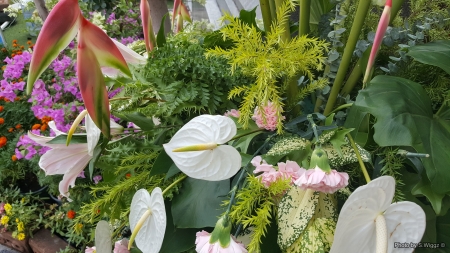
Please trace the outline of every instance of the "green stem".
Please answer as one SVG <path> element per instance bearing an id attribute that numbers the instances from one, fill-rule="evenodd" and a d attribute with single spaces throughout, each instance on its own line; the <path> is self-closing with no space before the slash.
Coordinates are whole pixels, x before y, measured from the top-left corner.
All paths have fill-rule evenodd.
<path id="1" fill-rule="evenodd" d="M 266 33 L 270 32 L 271 30 L 272 19 L 271 14 L 270 5 L 269 0 L 260 0 L 260 6 L 263 19 L 264 26 Z"/>
<path id="2" fill-rule="evenodd" d="M 257 130 L 250 131 L 250 132 L 239 135 L 234 136 L 233 138 L 228 141 L 230 141 L 243 137 L 249 135 L 253 133 L 260 132 L 264 131 L 264 129 L 255 129 Z"/>
<path id="3" fill-rule="evenodd" d="M 275 19 L 276 17 L 276 12 L 277 8 L 276 5 L 276 1 L 280 1 L 278 0 L 269 0 L 269 3 L 270 11 L 272 19 Z"/>
<path id="4" fill-rule="evenodd" d="M 162 193 L 163 197 L 165 193 L 173 187 L 183 180 L 188 176 L 186 175 L 184 175 L 182 176 L 176 180 L 165 189 L 164 190 Z"/>
<path id="5" fill-rule="evenodd" d="M 300 0 L 300 10 L 299 29 L 299 36 L 307 35 L 309 33 L 310 23 L 310 10 L 311 0 Z"/>
<path id="6" fill-rule="evenodd" d="M 362 160 L 361 156 L 357 147 L 351 135 L 348 132 L 347 136 L 350 142 L 352 147 L 354 150 L 356 155 L 361 169 L 365 178 L 367 183 L 369 183 L 371 180 L 368 173 L 363 161 Z"/>
<path id="7" fill-rule="evenodd" d="M 311 125 L 313 129 L 313 131 L 317 141 L 318 144 L 319 142 L 319 136 L 317 130 L 317 126 L 314 121 L 311 114 L 307 115 L 307 118 Z"/>
<path id="8" fill-rule="evenodd" d="M 344 104 L 336 108 L 328 114 L 326 115 L 323 116 L 328 116 L 333 113 L 341 110 L 347 108 L 351 107 L 353 104 L 354 103 L 346 103 L 348 104 Z"/>
<path id="9" fill-rule="evenodd" d="M 362 72 L 361 67 L 363 62 L 361 57 L 357 62 L 342 90 L 340 94 L 341 96 L 345 96 L 349 94 L 354 88 L 362 75 Z M 405 0 L 396 0 L 394 1 L 393 1 L 391 10 L 390 23 L 392 23 L 402 6 Z M 372 48 L 370 47 L 365 50 L 369 50 Z M 366 64 L 367 66 L 367 61 Z"/>
<path id="10" fill-rule="evenodd" d="M 333 109 L 335 105 L 338 95 L 350 64 L 353 53 L 354 50 L 363 26 L 370 6 L 372 1 L 366 0 L 360 0 L 358 5 L 352 27 L 350 33 L 343 55 L 340 65 L 327 102 L 324 112 L 325 115 L 330 113 Z"/>

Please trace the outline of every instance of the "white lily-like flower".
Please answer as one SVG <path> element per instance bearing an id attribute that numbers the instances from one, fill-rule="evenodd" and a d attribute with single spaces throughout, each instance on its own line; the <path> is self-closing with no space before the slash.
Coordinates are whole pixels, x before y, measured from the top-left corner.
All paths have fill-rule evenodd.
<path id="1" fill-rule="evenodd" d="M 147 190 L 143 189 L 138 190 L 133 197 L 130 209 L 129 221 L 131 230 L 133 231 L 128 245 L 129 250 L 135 238 L 137 247 L 144 253 L 158 253 L 161 249 L 166 227 L 166 214 L 163 195 L 160 187 L 155 187 L 150 195 Z"/>
<path id="2" fill-rule="evenodd" d="M 218 181 L 230 178 L 237 173 L 241 166 L 241 157 L 238 151 L 234 147 L 226 145 L 220 145 L 230 140 L 236 135 L 237 131 L 236 125 L 229 117 L 218 115 L 214 116 L 210 115 L 201 115 L 193 119 L 183 126 L 173 137 L 169 143 L 163 145 L 166 152 L 172 159 L 178 168 L 187 175 L 193 178 L 211 181 Z"/>
<path id="3" fill-rule="evenodd" d="M 148 59 L 143 56 L 142 56 L 134 51 L 123 44 L 114 39 L 111 39 L 119 50 L 122 55 L 127 63 L 128 64 L 139 65 L 146 64 L 147 60 Z M 121 74 L 121 72 L 115 68 L 105 66 L 101 68 L 103 74 L 110 77 L 116 77 Z"/>
<path id="4" fill-rule="evenodd" d="M 39 164 L 40 168 L 44 170 L 47 175 L 51 175 L 64 174 L 63 178 L 59 185 L 60 194 L 69 198 L 69 187 L 75 187 L 75 181 L 78 176 L 84 169 L 92 158 L 93 151 L 98 142 L 101 131 L 96 126 L 88 114 L 86 117 L 87 143 L 81 143 L 66 145 L 65 143 L 57 144 L 47 143 L 55 138 L 37 135 L 30 132 L 28 132 L 28 137 L 40 145 L 51 148 L 51 150 L 47 151 L 40 159 Z M 57 129 L 54 122 L 52 121 L 47 125 L 54 131 L 57 136 L 65 134 Z"/>
<path id="5" fill-rule="evenodd" d="M 391 204 L 395 190 L 395 179 L 389 176 L 382 176 L 361 187 L 357 188 L 350 196 L 342 208 L 339 216 L 333 242 L 330 253 L 373 253 L 412 252 L 415 248 L 394 248 L 394 243 L 399 242 L 418 243 L 421 239 L 425 230 L 426 224 L 426 219 L 425 214 L 420 206 L 412 202 L 405 201 Z"/>

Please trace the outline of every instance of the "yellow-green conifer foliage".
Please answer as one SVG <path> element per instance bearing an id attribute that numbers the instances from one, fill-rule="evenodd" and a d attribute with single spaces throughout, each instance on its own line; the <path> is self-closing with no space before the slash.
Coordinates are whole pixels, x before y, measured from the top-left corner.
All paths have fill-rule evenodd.
<path id="1" fill-rule="evenodd" d="M 255 107 L 267 105 L 270 100 L 277 109 L 278 122 L 277 127 L 278 132 L 282 133 L 282 108 L 284 104 L 281 100 L 282 94 L 283 82 L 300 73 L 313 80 L 314 76 L 313 72 L 322 69 L 325 59 L 324 55 L 327 50 L 327 43 L 316 38 L 309 38 L 305 36 L 297 37 L 285 41 L 281 39 L 284 31 L 284 23 L 288 22 L 289 14 L 293 9 L 293 4 L 287 0 L 277 11 L 277 18 L 273 20 L 270 33 L 269 31 L 263 39 L 261 32 L 255 27 L 244 23 L 240 20 L 229 15 L 225 15 L 221 20 L 229 24 L 221 29 L 224 39 L 231 39 L 234 43 L 234 47 L 226 50 L 218 47 L 207 51 L 207 56 L 213 55 L 224 57 L 230 62 L 232 72 L 239 67 L 244 74 L 256 78 L 255 83 L 237 87 L 230 91 L 229 98 L 243 94 L 243 100 L 239 108 L 241 115 L 240 122 L 246 127 Z M 297 97 L 298 94 L 289 94 L 289 96 Z"/>

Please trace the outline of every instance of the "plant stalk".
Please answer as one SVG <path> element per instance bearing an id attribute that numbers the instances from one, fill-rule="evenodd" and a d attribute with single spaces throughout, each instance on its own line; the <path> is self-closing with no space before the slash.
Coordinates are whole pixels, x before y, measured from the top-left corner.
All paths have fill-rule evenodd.
<path id="1" fill-rule="evenodd" d="M 362 160 L 361 156 L 357 147 L 351 135 L 348 132 L 347 136 L 350 142 L 352 147 L 354 150 L 356 155 L 361 169 L 365 178 L 367 183 L 369 183 L 371 180 L 366 168 L 363 161 Z"/>
<path id="2" fill-rule="evenodd" d="M 286 18 L 284 23 L 283 25 L 284 31 L 282 37 L 281 35 L 281 39 L 283 42 L 287 42 L 290 41 L 291 37 L 290 29 L 289 18 Z M 273 18 L 276 19 L 278 18 L 276 14 L 276 13 L 282 5 L 286 0 L 275 0 L 275 14 L 272 15 Z"/>
<path id="3" fill-rule="evenodd" d="M 342 59 L 335 79 L 324 111 L 324 115 L 328 114 L 332 111 L 334 107 L 344 79 L 347 73 L 348 68 L 350 64 L 353 53 L 360 34 L 365 20 L 371 4 L 371 1 L 367 0 L 360 0 L 358 5 L 353 23 L 347 43 L 345 47 Z"/>
<path id="4" fill-rule="evenodd" d="M 184 175 L 182 176 L 176 180 L 165 189 L 164 190 L 162 193 L 163 197 L 164 195 L 164 194 L 168 192 L 168 190 L 170 190 L 172 188 L 187 177 L 187 175 Z"/>
<path id="5" fill-rule="evenodd" d="M 311 0 L 300 0 L 300 8 L 299 27 L 299 36 L 307 35 L 310 31 L 310 10 Z"/>
<path id="6" fill-rule="evenodd" d="M 263 19 L 264 26 L 266 33 L 270 32 L 271 30 L 272 19 L 271 14 L 270 5 L 269 0 L 259 0 L 260 2 L 260 6 Z"/>

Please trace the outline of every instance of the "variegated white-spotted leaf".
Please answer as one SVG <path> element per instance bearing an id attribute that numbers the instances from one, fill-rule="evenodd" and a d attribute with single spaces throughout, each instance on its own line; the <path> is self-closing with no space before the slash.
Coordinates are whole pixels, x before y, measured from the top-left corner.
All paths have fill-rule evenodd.
<path id="1" fill-rule="evenodd" d="M 147 219 L 144 222 L 137 234 L 135 239 L 137 247 L 144 253 L 157 253 L 160 251 L 162 244 L 166 227 L 166 214 L 163 196 L 160 187 L 155 187 L 150 195 L 147 190 L 143 189 L 138 190 L 133 197 L 130 209 L 129 221 L 131 230 L 134 231 L 135 228 L 143 215 L 149 210 L 151 212 Z"/>
<path id="2" fill-rule="evenodd" d="M 182 127 L 173 137 L 169 143 L 163 145 L 166 152 L 171 158 L 180 170 L 190 177 L 210 181 L 218 181 L 230 178 L 237 173 L 241 166 L 241 157 L 238 151 L 233 147 L 226 145 L 220 145 L 212 149 L 206 150 L 178 152 L 173 152 L 174 149 L 202 144 L 222 144 L 228 141 L 236 135 L 237 129 L 235 123 L 228 117 L 218 115 L 214 116 L 210 115 L 202 115 L 193 119 Z"/>
<path id="3" fill-rule="evenodd" d="M 310 221 L 309 225 L 302 234 L 291 246 L 286 249 L 286 253 L 307 253 L 328 252 L 332 244 L 333 240 L 333 232 L 335 228 L 336 223 L 334 218 L 318 218 Z"/>
<path id="4" fill-rule="evenodd" d="M 278 206 L 278 238 L 277 240 L 278 244 L 282 250 L 286 250 L 290 246 L 296 241 L 307 227 L 309 222 L 315 213 L 319 197 L 319 193 L 309 189 L 305 191 L 297 187 L 292 187 L 283 197 Z"/>
<path id="5" fill-rule="evenodd" d="M 316 208 L 316 212 L 314 216 L 314 218 L 330 218 L 337 219 L 337 209 L 336 211 L 337 202 L 334 195 L 321 192 L 319 192 L 319 195 L 318 204 Z"/>
<path id="6" fill-rule="evenodd" d="M 420 206 L 415 203 L 405 201 L 403 202 L 393 203 L 385 212 L 384 214 L 386 221 L 388 236 L 388 253 L 406 253 L 413 252 L 414 248 L 413 247 L 407 248 L 394 248 L 394 242 L 408 242 L 417 243 L 421 240 L 426 227 L 426 217 L 424 212 Z"/>
<path id="7" fill-rule="evenodd" d="M 99 253 L 111 253 L 112 249 L 112 244 L 111 240 L 112 232 L 111 228 L 108 222 L 107 222 L 103 220 L 98 222 L 95 231 L 95 242 L 96 252 Z"/>

